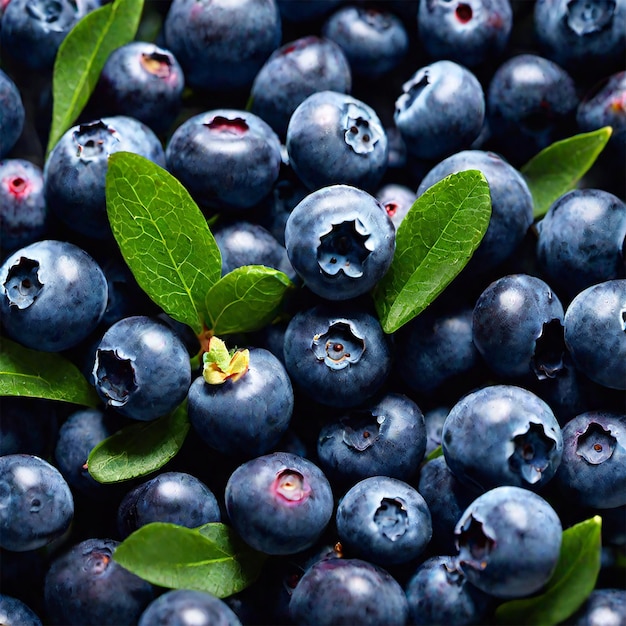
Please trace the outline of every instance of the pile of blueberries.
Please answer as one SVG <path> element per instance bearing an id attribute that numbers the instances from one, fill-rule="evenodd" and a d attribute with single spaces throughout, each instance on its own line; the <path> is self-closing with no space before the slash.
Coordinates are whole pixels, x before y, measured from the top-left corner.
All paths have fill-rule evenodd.
<path id="1" fill-rule="evenodd" d="M 626 179 L 626 0 L 162 0 L 147 2 L 136 40 L 112 52 L 80 117 L 46 155 L 52 109 L 52 65 L 60 43 L 77 21 L 107 2 L 96 0 L 6 0 L 0 3 L 0 333 L 23 348 L 61 354 L 77 366 L 102 400 L 97 409 L 23 395 L 0 398 L 0 622 L 4 624 L 179 624 L 493 624 L 499 604 L 540 594 L 557 568 L 564 530 L 597 515 L 602 518 L 602 567 L 594 590 L 565 624 L 626 624 Z M 258 331 L 221 337 L 230 348 L 247 348 L 245 369 L 214 385 L 197 366 L 198 337 L 165 313 L 139 287 L 118 249 L 107 216 L 105 186 L 108 157 L 119 150 L 138 154 L 165 168 L 184 185 L 207 218 L 222 255 L 222 272 L 253 263 L 282 270 L 294 284 L 277 321 Z M 394 259 L 396 231 L 415 200 L 448 174 L 479 169 L 488 182 L 493 210 L 485 236 L 466 267 L 427 309 L 394 333 L 383 332 L 371 295 Z M 201 591 L 158 587 L 123 568 L 113 559 L 117 546 L 137 529 L 157 520 L 192 528 L 220 521 L 232 527 L 247 545 L 267 556 L 261 575 L 244 590 L 222 599 Z M 165 416 L 185 402 L 191 427 L 181 451 L 159 471 L 125 483 L 99 484 L 85 465 L 92 448 L 123 427 Z M 554 141 L 611 125 L 609 144 L 583 181 L 538 217 L 522 166 Z"/>

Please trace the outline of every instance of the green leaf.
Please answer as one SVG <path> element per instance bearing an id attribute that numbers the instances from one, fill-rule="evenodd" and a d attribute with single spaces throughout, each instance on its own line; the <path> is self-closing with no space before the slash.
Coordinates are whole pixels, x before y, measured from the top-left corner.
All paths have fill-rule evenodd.
<path id="1" fill-rule="evenodd" d="M 3 337 L 0 341 L 0 396 L 19 396 L 57 400 L 92 407 L 98 406 L 100 401 L 94 388 L 88 382 L 77 367 L 60 354 L 44 352 L 30 349 Z"/>
<path id="2" fill-rule="evenodd" d="M 572 615 L 583 603 L 595 587 L 601 564 L 601 518 L 596 516 L 564 530 L 560 555 L 556 569 L 542 593 L 532 597 L 505 602 L 496 609 L 496 623 L 501 624 L 532 624 L 536 626 L 552 626 L 558 624 Z"/>
<path id="3" fill-rule="evenodd" d="M 373 291 L 375 306 L 385 333 L 393 333 L 426 308 L 465 266 L 482 239 L 489 223 L 491 208 L 489 186 L 483 174 L 476 170 L 469 170 L 448 176 L 429 189 L 417 199 L 401 223 L 396 234 L 396 249 L 390 269 Z"/>
<path id="4" fill-rule="evenodd" d="M 114 560 L 128 570 L 153 584 L 172 589 L 190 589 L 208 592 L 222 598 L 241 591 L 257 579 L 266 556 L 253 550 L 241 541 L 229 527 L 219 523 L 209 524 L 195 530 L 168 523 L 154 522 L 140 528 L 129 536 L 118 546 L 113 555 Z"/>
<path id="5" fill-rule="evenodd" d="M 47 154 L 51 151 L 62 135 L 80 114 L 88 101 L 96 85 L 102 70 L 110 54 L 119 47 L 133 40 L 140 21 L 144 4 L 143 0 L 116 0 L 85 15 L 71 30 L 63 40 L 56 55 L 53 72 L 53 107 L 51 127 L 48 141 Z"/>
<path id="6" fill-rule="evenodd" d="M 219 249 L 202 213 L 182 184 L 164 169 L 142 156 L 126 152 L 117 152 L 110 156 L 106 180 L 107 211 L 112 230 L 125 260 L 141 288 L 171 317 L 190 326 L 197 335 L 203 331 L 202 321 L 206 317 L 205 295 L 221 275 L 221 257 Z"/>
<path id="7" fill-rule="evenodd" d="M 96 480 L 102 483 L 114 483 L 128 480 L 146 475 L 161 468 L 178 453 L 183 444 L 190 427 L 185 402 L 170 414 L 153 421 L 131 424 L 96 445 L 89 455 L 87 463 L 89 473 Z"/>
<path id="8" fill-rule="evenodd" d="M 540 152 L 521 168 L 532 195 L 533 199 L 535 218 L 542 217 L 548 210 L 554 201 L 567 192 L 575 188 L 580 179 L 586 174 L 606 145 L 612 135 L 612 128 L 608 126 L 591 132 L 579 134 L 554 143 Z"/>
<path id="9" fill-rule="evenodd" d="M 258 330 L 271 322 L 276 317 L 286 292 L 294 286 L 285 274 L 277 270 L 260 265 L 238 267 L 220 279 L 206 294 L 206 308 L 208 312 L 206 324 L 217 335 L 228 334 Z"/>
<path id="10" fill-rule="evenodd" d="M 439 457 L 443 456 L 443 450 L 441 445 L 439 445 L 428 454 L 425 458 L 422 464 L 422 465 Z"/>

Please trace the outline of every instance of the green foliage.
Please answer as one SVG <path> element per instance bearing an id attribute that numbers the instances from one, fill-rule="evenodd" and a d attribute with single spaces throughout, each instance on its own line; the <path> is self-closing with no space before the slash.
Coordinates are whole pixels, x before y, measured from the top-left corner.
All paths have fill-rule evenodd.
<path id="1" fill-rule="evenodd" d="M 155 522 L 141 527 L 124 540 L 117 548 L 113 556 L 114 560 L 130 571 L 153 584 L 172 589 L 190 589 L 208 592 L 222 598 L 243 590 L 258 578 L 265 556 L 249 548 L 229 527 L 217 522 L 193 529 L 167 523 Z"/>
<path id="2" fill-rule="evenodd" d="M 24 347 L 4 337 L 0 339 L 0 396 L 18 396 L 49 399 L 93 407 L 98 405 L 99 399 L 94 389 L 87 381 L 77 367 L 60 354 L 38 351 Z"/>
<path id="3" fill-rule="evenodd" d="M 586 174 L 602 151 L 611 137 L 612 127 L 605 127 L 594 131 L 577 135 L 554 143 L 543 150 L 522 167 L 521 171 L 527 182 L 533 198 L 535 218 L 540 218 L 548 211 L 553 202 L 565 193 L 575 188 L 582 177 Z"/>
<path id="4" fill-rule="evenodd" d="M 149 422 L 139 422 L 126 427 L 99 443 L 92 449 L 87 462 L 88 471 L 94 479 L 102 483 L 112 483 L 128 480 L 146 475 L 161 468 L 178 453 L 183 444 L 190 427 L 185 404 L 185 402 L 170 414 Z"/>
<path id="5" fill-rule="evenodd" d="M 53 107 L 51 127 L 48 141 L 47 154 L 52 150 L 62 135 L 80 114 L 87 103 L 98 81 L 101 72 L 110 54 L 117 48 L 133 40 L 139 26 L 144 4 L 143 0 L 116 0 L 85 15 L 63 39 L 56 56 L 53 73 Z"/>
<path id="6" fill-rule="evenodd" d="M 447 177 L 429 189 L 417 199 L 398 227 L 396 235 L 396 251 L 390 269 L 373 291 L 375 304 L 384 332 L 391 333 L 396 331 L 427 307 L 465 266 L 481 241 L 487 228 L 491 214 L 491 203 L 488 183 L 481 171 L 467 170 Z"/>
<path id="7" fill-rule="evenodd" d="M 571 616 L 584 602 L 595 586 L 601 565 L 601 518 L 596 516 L 564 530 L 560 555 L 555 572 L 541 593 L 532 597 L 505 602 L 496 609 L 496 623 L 505 625 L 532 624 L 536 626 L 555 626 Z"/>

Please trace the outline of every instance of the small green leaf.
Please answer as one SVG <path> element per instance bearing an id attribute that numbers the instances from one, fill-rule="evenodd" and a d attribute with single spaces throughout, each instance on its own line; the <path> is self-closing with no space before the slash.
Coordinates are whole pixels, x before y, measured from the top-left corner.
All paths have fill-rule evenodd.
<path id="1" fill-rule="evenodd" d="M 92 407 L 98 406 L 100 401 L 94 389 L 75 365 L 59 354 L 39 351 L 27 348 L 6 338 L 0 338 L 0 396 L 19 396 L 57 400 Z"/>
<path id="2" fill-rule="evenodd" d="M 612 135 L 612 128 L 608 126 L 591 132 L 579 134 L 574 136 L 554 143 L 540 152 L 521 168 L 532 195 L 533 199 L 535 218 L 542 217 L 549 209 L 553 202 L 565 193 L 575 188 L 580 179 L 586 174 L 606 145 Z"/>
<path id="3" fill-rule="evenodd" d="M 595 586 L 601 565 L 601 518 L 596 516 L 564 530 L 559 560 L 554 573 L 541 594 L 532 597 L 505 602 L 496 609 L 496 623 L 505 625 L 530 624 L 537 626 L 552 626 L 560 623 L 573 614 L 584 602 Z"/>
<path id="4" fill-rule="evenodd" d="M 208 312 L 206 324 L 216 334 L 221 335 L 258 330 L 271 322 L 277 315 L 285 293 L 294 286 L 285 274 L 277 270 L 260 265 L 238 267 L 220 279 L 206 294 L 206 308 Z"/>
<path id="5" fill-rule="evenodd" d="M 117 152 L 110 156 L 106 180 L 107 211 L 112 230 L 123 256 L 141 288 L 171 317 L 190 326 L 197 335 L 203 331 L 202 321 L 206 317 L 205 295 L 221 275 L 221 257 L 219 249 L 202 213 L 182 184 L 164 169 L 142 156 L 126 152 Z"/>
<path id="6" fill-rule="evenodd" d="M 417 199 L 401 223 L 396 234 L 396 249 L 390 269 L 374 290 L 374 302 L 385 333 L 393 333 L 426 308 L 465 266 L 482 239 L 489 223 L 491 208 L 489 186 L 483 174 L 476 170 L 467 170 L 448 176 L 429 189 Z"/>
<path id="7" fill-rule="evenodd" d="M 195 530 L 169 523 L 155 522 L 143 526 L 126 538 L 115 550 L 113 558 L 127 570 L 156 585 L 173 589 L 190 589 L 208 592 L 218 597 L 223 598 L 243 590 L 258 578 L 265 556 L 253 550 L 241 541 L 229 527 L 219 523 L 209 524 Z"/>
<path id="8" fill-rule="evenodd" d="M 428 454 L 425 458 L 423 462 L 423 464 L 424 464 L 437 458 L 443 456 L 443 450 L 441 445 L 439 445 Z"/>
<path id="9" fill-rule="evenodd" d="M 85 15 L 72 29 L 63 40 L 56 55 L 53 72 L 53 109 L 51 127 L 48 141 L 47 154 L 51 151 L 63 133 L 68 129 L 84 108 L 96 85 L 102 70 L 110 54 L 119 47 L 133 40 L 140 21 L 144 4 L 143 0 L 116 0 Z"/>
<path id="10" fill-rule="evenodd" d="M 146 475 L 161 468 L 178 453 L 183 444 L 190 427 L 185 402 L 170 414 L 153 421 L 131 424 L 96 445 L 89 455 L 87 465 L 89 472 L 94 479 L 102 483 L 114 483 L 128 480 Z"/>

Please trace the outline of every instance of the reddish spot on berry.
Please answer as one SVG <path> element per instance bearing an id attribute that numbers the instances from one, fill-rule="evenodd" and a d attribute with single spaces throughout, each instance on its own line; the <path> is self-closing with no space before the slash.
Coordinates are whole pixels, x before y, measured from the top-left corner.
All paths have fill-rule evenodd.
<path id="1" fill-rule="evenodd" d="M 469 22 L 472 18 L 473 14 L 471 6 L 467 4 L 462 3 L 457 6 L 455 13 L 457 18 L 461 23 L 465 23 Z"/>
<path id="2" fill-rule="evenodd" d="M 223 116 L 216 116 L 206 125 L 209 129 L 214 131 L 242 135 L 248 131 L 249 127 L 245 120 L 243 118 L 237 117 L 233 119 L 229 119 Z"/>
<path id="3" fill-rule="evenodd" d="M 19 176 L 16 176 L 8 179 L 8 189 L 9 193 L 16 197 L 22 197 L 28 194 L 32 185 L 29 182 L 29 181 Z"/>
<path id="4" fill-rule="evenodd" d="M 399 207 L 397 203 L 393 202 L 389 202 L 384 205 L 386 211 L 389 216 L 389 217 L 393 217 L 396 213 Z"/>
<path id="5" fill-rule="evenodd" d="M 156 53 L 149 54 L 143 53 L 141 56 L 141 64 L 147 72 L 159 78 L 168 78 L 171 73 L 171 64 L 168 56 L 160 53 L 154 52 Z"/>

